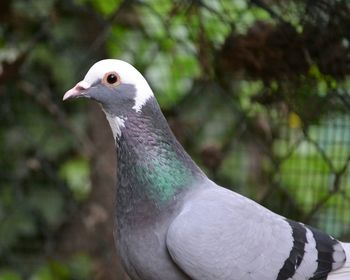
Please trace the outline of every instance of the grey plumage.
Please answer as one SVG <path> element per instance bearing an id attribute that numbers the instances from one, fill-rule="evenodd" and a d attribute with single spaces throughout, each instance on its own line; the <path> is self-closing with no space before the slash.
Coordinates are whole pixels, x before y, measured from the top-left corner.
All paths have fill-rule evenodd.
<path id="1" fill-rule="evenodd" d="M 125 62 L 117 60 L 103 60 L 91 67 L 84 79 L 64 95 L 64 99 L 84 96 L 95 100 L 101 104 L 111 126 L 116 143 L 118 166 L 118 178 L 116 216 L 116 244 L 125 268 L 132 279 L 162 279 L 179 280 L 184 279 L 217 280 L 283 280 L 292 279 L 297 280 L 316 279 L 341 280 L 350 279 L 350 262 L 345 260 L 350 251 L 349 245 L 340 242 L 328 235 L 301 223 L 289 220 L 272 212 L 251 200 L 217 185 L 208 179 L 192 160 L 177 141 L 168 126 L 147 82 L 137 70 Z M 108 78 L 111 73 L 119 79 L 115 82 Z"/>

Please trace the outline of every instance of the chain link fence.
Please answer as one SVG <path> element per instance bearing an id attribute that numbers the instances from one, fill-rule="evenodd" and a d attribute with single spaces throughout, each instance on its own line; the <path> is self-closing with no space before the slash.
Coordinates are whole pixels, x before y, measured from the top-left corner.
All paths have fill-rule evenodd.
<path id="1" fill-rule="evenodd" d="M 286 106 L 285 100 L 281 100 L 276 104 L 265 104 L 260 112 L 251 116 L 242 110 L 243 116 L 236 121 L 234 126 L 233 143 L 225 153 L 230 158 L 234 158 L 229 169 L 233 174 L 234 185 L 239 187 L 236 190 L 253 198 L 274 211 L 290 218 L 310 224 L 335 236 L 349 240 L 350 234 L 350 94 L 331 93 L 323 102 L 338 108 L 334 111 L 322 112 L 312 122 L 308 117 L 321 108 L 310 103 L 308 114 L 299 114 Z"/>

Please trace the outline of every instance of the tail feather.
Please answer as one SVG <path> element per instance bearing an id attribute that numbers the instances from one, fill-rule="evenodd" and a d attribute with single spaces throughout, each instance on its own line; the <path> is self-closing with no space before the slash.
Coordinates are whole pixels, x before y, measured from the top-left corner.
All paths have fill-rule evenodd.
<path id="1" fill-rule="evenodd" d="M 344 265 L 338 269 L 333 271 L 328 275 L 327 280 L 350 280 L 350 243 L 341 243 L 342 246 L 345 251 L 346 255 L 346 261 Z"/>

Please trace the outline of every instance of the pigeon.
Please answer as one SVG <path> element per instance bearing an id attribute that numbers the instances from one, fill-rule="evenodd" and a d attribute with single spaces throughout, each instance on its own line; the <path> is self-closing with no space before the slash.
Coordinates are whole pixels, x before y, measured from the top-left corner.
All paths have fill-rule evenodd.
<path id="1" fill-rule="evenodd" d="M 115 243 L 125 269 L 130 278 L 136 280 L 182 280 L 186 279 L 209 280 L 322 280 L 350 280 L 350 243 L 344 243 L 308 225 L 288 219 L 271 211 L 252 200 L 218 185 L 207 177 L 186 152 L 172 133 L 148 83 L 141 73 L 129 63 L 114 59 L 105 59 L 94 64 L 88 71 L 85 78 L 65 93 L 63 100 L 85 97 L 97 101 L 101 106 L 110 125 L 114 137 L 117 157 L 117 179 L 115 215 Z"/>

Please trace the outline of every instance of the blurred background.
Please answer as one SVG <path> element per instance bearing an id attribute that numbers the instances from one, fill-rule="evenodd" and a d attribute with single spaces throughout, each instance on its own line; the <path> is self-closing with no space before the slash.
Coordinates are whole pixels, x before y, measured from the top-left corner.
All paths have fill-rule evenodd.
<path id="1" fill-rule="evenodd" d="M 65 91 L 80 81 L 93 63 L 103 58 L 120 58 L 132 63 L 144 74 L 152 87 L 173 131 L 189 153 L 213 180 L 253 199 L 282 215 L 310 224 L 346 241 L 350 241 L 350 5 L 348 0 L 152 0 L 59 0 L 1 0 L 0 5 L 0 280 L 104 279 L 111 280 L 127 280 L 116 255 L 112 236 L 115 177 L 115 154 L 112 136 L 104 116 L 97 105 L 84 100 L 62 103 L 62 97 Z"/>

